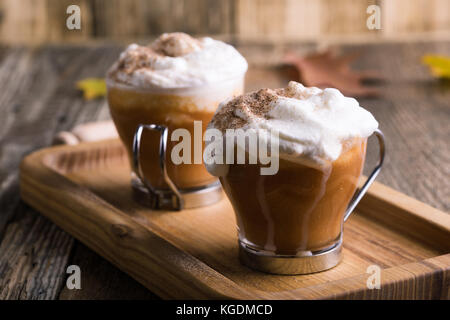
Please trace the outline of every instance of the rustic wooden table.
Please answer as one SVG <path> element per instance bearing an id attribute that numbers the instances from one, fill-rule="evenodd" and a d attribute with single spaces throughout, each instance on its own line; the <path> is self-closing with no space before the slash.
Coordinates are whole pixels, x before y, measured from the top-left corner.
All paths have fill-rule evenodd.
<path id="1" fill-rule="evenodd" d="M 120 51 L 120 47 L 103 45 L 92 47 L 45 46 L 38 48 L 22 48 L 0 47 L 0 299 L 153 299 L 155 295 L 56 226 L 20 200 L 18 182 L 19 164 L 23 156 L 37 149 L 50 145 L 55 134 L 62 130 L 70 130 L 75 124 L 110 118 L 105 100 L 84 101 L 73 85 L 77 80 L 89 77 L 102 77 Z M 363 55 L 355 64 L 356 68 L 377 69 L 386 79 L 379 86 L 382 94 L 379 98 L 359 99 L 360 103 L 374 114 L 386 136 L 388 153 L 387 160 L 379 181 L 444 211 L 449 210 L 449 175 L 450 151 L 449 147 L 450 93 L 450 83 L 434 80 L 420 61 L 422 55 L 428 53 L 450 54 L 450 42 L 427 42 L 423 43 L 393 43 L 340 46 L 342 50 L 363 50 Z M 250 67 L 247 79 L 249 91 L 260 87 L 278 87 L 288 82 L 275 67 L 257 65 L 261 62 L 271 63 L 279 59 L 281 50 L 270 46 L 239 46 L 242 53 L 257 64 Z M 70 290 L 65 287 L 67 265 L 79 265 L 82 272 L 82 290 Z M 313 49 L 315 45 L 292 46 L 299 52 Z M 375 150 L 369 149 L 368 159 L 375 158 Z"/>

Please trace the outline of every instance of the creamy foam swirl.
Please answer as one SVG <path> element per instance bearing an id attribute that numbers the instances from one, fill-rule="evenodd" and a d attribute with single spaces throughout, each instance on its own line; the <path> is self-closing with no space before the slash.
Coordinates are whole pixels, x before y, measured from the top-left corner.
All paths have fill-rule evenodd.
<path id="1" fill-rule="evenodd" d="M 247 62 L 234 47 L 223 42 L 208 37 L 197 39 L 183 33 L 169 33 L 162 35 L 149 46 L 140 46 L 136 44 L 129 45 L 125 51 L 121 53 L 119 59 L 110 69 L 107 75 L 108 81 L 140 88 L 169 88 L 192 87 L 218 83 L 243 76 L 248 67 Z"/>
<path id="2" fill-rule="evenodd" d="M 356 138 L 365 138 L 371 135 L 378 127 L 378 123 L 370 112 L 359 106 L 358 102 L 353 98 L 346 97 L 337 89 L 328 88 L 323 90 L 315 87 L 305 87 L 299 83 L 291 81 L 287 88 L 273 90 L 265 89 L 243 95 L 224 102 L 220 105 L 208 127 L 223 131 L 232 128 L 276 130 L 279 134 L 279 147 L 280 157 L 295 160 L 321 165 L 337 159 L 347 144 Z M 214 175 L 215 166 L 207 166 L 209 171 Z"/>

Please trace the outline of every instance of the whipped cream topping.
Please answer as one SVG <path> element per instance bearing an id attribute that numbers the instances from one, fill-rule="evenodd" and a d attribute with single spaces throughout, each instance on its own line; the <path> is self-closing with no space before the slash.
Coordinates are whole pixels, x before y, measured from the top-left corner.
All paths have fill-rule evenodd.
<path id="1" fill-rule="evenodd" d="M 218 129 L 223 133 L 228 129 L 237 129 L 274 130 L 279 133 L 279 150 L 280 158 L 285 158 L 293 161 L 297 160 L 315 165 L 322 166 L 337 159 L 347 145 L 357 138 L 367 138 L 378 128 L 378 123 L 370 112 L 361 107 L 355 98 L 345 97 L 338 89 L 328 88 L 323 90 L 315 87 L 305 87 L 299 83 L 291 81 L 287 88 L 277 89 L 263 89 L 234 98 L 220 104 L 208 128 Z M 206 166 L 213 175 L 216 168 L 212 166 Z"/>
<path id="2" fill-rule="evenodd" d="M 150 88 L 180 88 L 201 86 L 211 84 L 215 84 L 243 76 L 248 68 L 247 62 L 234 47 L 225 43 L 208 37 L 196 39 L 184 33 L 165 33 L 148 46 L 140 46 L 136 44 L 131 44 L 121 54 L 118 61 L 109 69 L 107 76 L 108 84 L 122 84 L 145 89 Z"/>

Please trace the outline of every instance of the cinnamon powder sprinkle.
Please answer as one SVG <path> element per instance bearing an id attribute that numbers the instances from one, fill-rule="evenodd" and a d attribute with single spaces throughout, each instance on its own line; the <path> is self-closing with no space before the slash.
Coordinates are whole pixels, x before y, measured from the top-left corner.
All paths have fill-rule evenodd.
<path id="1" fill-rule="evenodd" d="M 268 113 L 272 108 L 272 102 L 276 100 L 281 95 L 286 96 L 286 93 L 284 89 L 277 89 L 273 90 L 268 88 L 238 96 L 229 101 L 218 110 L 211 121 L 210 126 L 218 129 L 223 132 L 227 129 L 236 129 L 241 128 L 247 124 L 251 118 L 252 121 L 261 121 L 268 118 Z"/>
<path id="2" fill-rule="evenodd" d="M 153 70 L 154 65 L 157 60 L 164 57 L 176 57 L 185 55 L 194 51 L 202 46 L 200 41 L 184 33 L 177 32 L 163 34 L 152 43 L 147 46 L 142 46 L 136 45 L 133 49 L 125 51 L 108 74 L 108 77 L 115 78 L 117 73 L 122 72 L 129 75 L 138 70 L 145 69 Z"/>
<path id="3" fill-rule="evenodd" d="M 149 47 L 138 47 L 127 55 L 125 58 L 120 60 L 119 63 L 118 69 L 127 74 L 130 74 L 137 70 L 146 68 L 151 69 L 154 62 L 157 58 L 163 56 Z"/>

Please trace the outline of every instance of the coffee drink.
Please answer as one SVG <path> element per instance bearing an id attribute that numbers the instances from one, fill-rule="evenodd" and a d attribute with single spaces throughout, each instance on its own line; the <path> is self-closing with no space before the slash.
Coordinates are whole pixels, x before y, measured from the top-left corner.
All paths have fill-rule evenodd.
<path id="1" fill-rule="evenodd" d="M 171 133 L 176 129 L 185 129 L 194 137 L 194 121 L 201 121 L 205 130 L 220 101 L 242 93 L 247 64 L 244 58 L 231 46 L 219 41 L 208 38 L 195 39 L 184 33 L 171 33 L 162 35 L 149 46 L 130 45 L 120 56 L 119 60 L 112 66 L 107 75 L 108 99 L 111 115 L 121 138 L 132 160 L 133 140 L 138 124 L 152 124 L 163 125 L 169 129 L 166 163 L 167 173 L 177 188 L 183 189 L 196 188 L 213 183 L 217 178 L 209 174 L 202 163 L 194 163 L 193 155 L 190 163 L 175 164 L 170 157 L 172 149 L 177 142 L 170 140 Z M 160 137 L 158 132 L 145 131 L 142 137 L 140 159 L 143 175 L 154 189 L 168 189 L 159 164 L 159 151 Z M 192 150 L 195 143 L 192 138 Z"/>
<path id="2" fill-rule="evenodd" d="M 210 173 L 219 177 L 223 187 L 235 211 L 241 247 L 263 255 L 286 256 L 309 256 L 328 250 L 340 242 L 343 226 L 344 214 L 356 190 L 365 160 L 367 138 L 377 129 L 378 123 L 369 112 L 362 108 L 355 99 L 345 97 L 336 89 L 307 88 L 296 82 L 290 82 L 287 88 L 271 90 L 265 89 L 239 96 L 220 105 L 208 128 L 219 129 L 225 135 L 226 129 L 261 130 L 269 130 L 277 133 L 279 137 L 279 165 L 278 172 L 272 175 L 262 175 L 260 168 L 265 166 L 260 163 L 252 164 L 211 164 L 206 166 Z M 246 150 L 248 159 L 250 150 Z"/>

